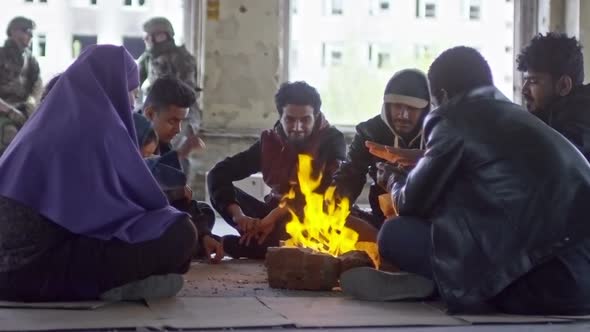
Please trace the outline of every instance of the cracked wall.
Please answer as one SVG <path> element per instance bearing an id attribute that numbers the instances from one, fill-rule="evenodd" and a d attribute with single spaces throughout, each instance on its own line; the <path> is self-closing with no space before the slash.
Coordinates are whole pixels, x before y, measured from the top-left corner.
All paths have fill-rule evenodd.
<path id="1" fill-rule="evenodd" d="M 282 22 L 279 14 L 281 1 L 275 0 L 219 0 L 218 17 L 208 15 L 205 28 L 205 49 L 203 105 L 203 113 L 202 136 L 207 145 L 207 151 L 194 156 L 191 162 L 191 185 L 197 199 L 204 199 L 206 190 L 205 175 L 217 162 L 228 156 L 244 150 L 254 143 L 262 130 L 271 127 L 277 119 L 277 114 L 274 104 L 274 95 L 279 84 L 279 74 L 281 70 L 281 40 Z"/>
<path id="2" fill-rule="evenodd" d="M 278 75 L 281 71 L 280 56 L 281 42 L 280 33 L 282 29 L 279 14 L 280 1 L 272 0 L 219 0 L 219 19 L 208 17 L 206 25 L 206 40 L 204 88 L 203 98 L 204 110 L 204 127 L 208 129 L 258 129 L 270 127 L 276 119 L 273 97 L 279 82 Z"/>

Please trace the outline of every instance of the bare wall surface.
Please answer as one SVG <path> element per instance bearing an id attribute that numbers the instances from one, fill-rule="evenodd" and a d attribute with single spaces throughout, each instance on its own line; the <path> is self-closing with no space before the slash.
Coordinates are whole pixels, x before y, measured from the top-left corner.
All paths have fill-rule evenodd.
<path id="1" fill-rule="evenodd" d="M 246 149 L 256 140 L 262 130 L 271 127 L 277 119 L 277 114 L 274 104 L 274 95 L 279 84 L 279 75 L 281 71 L 281 37 L 282 25 L 279 13 L 281 2 L 276 0 L 213 0 L 210 5 L 210 9 L 218 6 L 218 10 L 209 10 L 206 15 L 205 32 L 204 86 L 203 99 L 203 138 L 207 145 L 207 152 L 193 156 L 191 163 L 191 183 L 196 199 L 204 199 L 206 190 L 205 175 L 216 163 L 226 157 Z"/>
<path id="2" fill-rule="evenodd" d="M 585 82 L 588 83 L 590 82 L 590 1 L 586 0 L 581 0 L 580 3 L 579 19 L 580 27 L 579 26 L 580 34 L 580 39 L 581 43 L 585 46 L 583 50 L 585 61 Z"/>
<path id="3" fill-rule="evenodd" d="M 206 23 L 206 36 L 204 98 L 204 127 L 208 129 L 258 129 L 270 127 L 276 119 L 273 97 L 279 83 L 278 76 L 281 71 L 280 56 L 281 37 L 280 39 L 281 24 L 279 15 L 280 1 L 272 0 L 219 0 L 219 11 L 208 16 Z"/>

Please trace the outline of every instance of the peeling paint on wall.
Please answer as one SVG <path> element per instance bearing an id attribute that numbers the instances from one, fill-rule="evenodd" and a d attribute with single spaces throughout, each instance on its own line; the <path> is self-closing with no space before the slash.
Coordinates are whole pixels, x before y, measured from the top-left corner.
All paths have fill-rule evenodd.
<path id="1" fill-rule="evenodd" d="M 245 0 L 241 1 L 229 0 L 220 0 L 220 19 L 216 21 L 208 21 L 206 30 L 205 75 L 203 99 L 204 105 L 204 128 L 219 128 L 262 129 L 270 127 L 276 121 L 274 102 L 274 94 L 278 86 L 277 75 L 280 71 L 280 34 L 279 1 L 272 0 Z"/>
<path id="2" fill-rule="evenodd" d="M 219 21 L 216 28 L 215 33 L 216 38 L 220 39 L 229 40 L 235 40 L 238 36 L 238 31 L 239 25 L 237 18 L 233 16 L 226 19 Z"/>
<path id="3" fill-rule="evenodd" d="M 205 173 L 217 162 L 228 156 L 247 149 L 256 140 L 262 129 L 270 128 L 277 120 L 278 115 L 274 103 L 274 95 L 279 85 L 278 78 L 281 72 L 280 56 L 281 34 L 281 24 L 279 14 L 280 0 L 219 0 L 219 17 L 215 20 L 207 20 L 206 25 L 203 106 L 203 127 L 205 131 L 203 138 L 208 146 L 206 152 L 191 159 L 191 183 L 196 198 L 201 199 L 205 198 Z"/>

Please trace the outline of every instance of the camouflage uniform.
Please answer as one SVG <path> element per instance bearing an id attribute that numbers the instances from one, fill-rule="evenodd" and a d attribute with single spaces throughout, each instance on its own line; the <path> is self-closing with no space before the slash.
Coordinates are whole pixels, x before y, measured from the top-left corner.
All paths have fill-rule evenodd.
<path id="1" fill-rule="evenodd" d="M 32 114 L 36 107 L 42 91 L 42 84 L 40 76 L 40 70 L 38 62 L 32 55 L 29 49 L 21 49 L 14 40 L 8 38 L 3 47 L 0 47 L 0 155 L 4 151 L 26 119 Z M 26 18 L 14 18 L 9 25 L 7 32 L 14 28 L 33 29 L 35 24 Z"/>
<path id="2" fill-rule="evenodd" d="M 173 39 L 174 31 L 169 21 L 164 18 L 158 17 L 147 21 L 144 25 L 144 31 L 149 34 L 153 34 L 159 32 L 164 32 L 168 34 L 170 38 L 169 40 L 155 44 L 151 49 L 145 51 L 138 60 L 139 61 L 141 92 L 144 99 L 147 94 L 150 87 L 157 78 L 168 76 L 172 76 L 177 78 L 190 86 L 197 92 L 201 91 L 197 83 L 197 77 L 196 60 L 188 51 L 184 45 L 180 46 L 176 46 Z M 191 123 L 197 126 L 201 118 L 201 112 L 196 103 L 191 109 Z"/>

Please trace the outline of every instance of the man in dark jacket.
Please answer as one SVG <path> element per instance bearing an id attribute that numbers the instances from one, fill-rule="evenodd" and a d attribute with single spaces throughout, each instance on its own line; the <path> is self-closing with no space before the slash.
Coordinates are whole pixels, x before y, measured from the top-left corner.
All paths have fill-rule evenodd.
<path id="1" fill-rule="evenodd" d="M 275 102 L 280 118 L 273 129 L 265 130 L 258 141 L 247 150 L 227 158 L 215 165 L 208 175 L 207 180 L 212 205 L 225 220 L 243 235 L 242 240 L 235 236 L 224 236 L 223 241 L 224 251 L 233 257 L 264 258 L 267 247 L 278 245 L 280 240 L 288 239 L 284 223 L 289 215 L 288 209 L 279 204 L 297 181 L 298 154 L 308 154 L 312 156 L 316 170 L 324 169 L 323 183 L 320 187 L 326 188 L 330 184 L 333 173 L 345 157 L 346 146 L 343 134 L 328 123 L 321 111 L 321 99 L 317 90 L 304 82 L 283 83 L 275 96 Z M 271 193 L 262 202 L 235 187 L 232 183 L 259 172 L 262 173 L 264 182 L 271 188 Z M 254 232 L 256 239 L 249 241 Z"/>
<path id="2" fill-rule="evenodd" d="M 181 124 L 188 117 L 189 107 L 196 102 L 195 92 L 187 85 L 178 79 L 171 77 L 155 79 L 146 99 L 142 111 L 143 115 L 139 114 L 135 116 L 136 125 L 140 124 L 140 117 L 145 116 L 150 123 L 144 123 L 141 129 L 146 130 L 148 125 L 152 127 L 158 139 L 157 157 L 149 160 L 148 164 L 153 174 L 166 194 L 172 206 L 189 213 L 199 232 L 199 240 L 203 245 L 197 255 L 198 257 L 209 256 L 214 253 L 216 262 L 223 258 L 223 253 L 219 238 L 211 233 L 215 220 L 214 210 L 204 202 L 192 200 L 192 192 L 186 184 L 187 180 L 186 172 L 181 165 L 191 152 L 205 148 L 203 141 L 194 133 L 190 133 L 176 151 L 172 147 L 171 142 L 180 131 Z M 182 182 L 182 188 L 186 188 L 186 196 L 184 190 L 167 190 L 170 184 L 177 184 Z M 171 177 L 174 173 L 178 174 Z"/>
<path id="3" fill-rule="evenodd" d="M 385 161 L 384 159 L 370 154 L 366 143 L 370 142 L 393 147 L 395 149 L 406 149 L 417 156 L 421 155 L 421 151 L 424 147 L 424 139 L 422 135 L 422 123 L 430 108 L 430 95 L 427 78 L 423 73 L 417 70 L 408 69 L 396 73 L 389 81 L 385 89 L 382 109 L 380 114 L 356 126 L 356 134 L 349 148 L 347 158 L 334 177 L 334 182 L 340 195 L 348 197 L 351 203 L 355 202 L 360 194 L 366 182 L 368 173 L 375 183 L 370 187 L 369 198 L 371 209 L 371 215 L 362 214 L 358 215 L 358 210 L 352 213 L 369 222 L 378 229 L 385 219 L 379 196 L 384 195 L 389 196 L 378 182 L 378 164 Z"/>
<path id="4" fill-rule="evenodd" d="M 204 142 L 193 132 L 189 133 L 183 143 L 175 151 L 171 143 L 176 137 L 180 133 L 183 122 L 188 119 L 190 106 L 196 102 L 196 94 L 190 87 L 178 79 L 170 77 L 156 79 L 152 85 L 145 102 L 144 101 L 142 112 L 151 123 L 158 136 L 159 142 L 156 152 L 163 157 L 167 155 L 170 160 L 176 160 L 176 167 L 180 169 L 191 152 L 199 149 L 204 148 Z"/>
<path id="5" fill-rule="evenodd" d="M 373 299 L 394 299 L 426 296 L 434 289 L 425 280 L 434 281 L 444 302 L 454 311 L 476 310 L 491 305 L 505 312 L 519 314 L 590 314 L 590 224 L 587 220 L 590 213 L 590 168 L 584 157 L 561 135 L 504 97 L 492 84 L 491 72 L 485 60 L 475 49 L 458 47 L 443 52 L 432 64 L 428 74 L 433 94 L 440 107 L 429 114 L 425 120 L 424 133 L 428 137 L 425 155 L 407 177 L 393 176 L 389 181 L 393 197 L 398 204 L 400 217 L 385 223 L 379 235 L 379 247 L 382 259 L 396 263 L 401 269 L 415 274 L 396 275 L 368 269 L 352 270 L 341 277 L 343 290 L 356 296 Z"/>
<path id="6" fill-rule="evenodd" d="M 584 66 L 582 48 L 576 38 L 557 33 L 549 33 L 545 35 L 540 34 L 533 38 L 529 46 L 525 47 L 517 58 L 518 70 L 524 72 L 525 80 L 522 91 L 527 109 L 543 121 L 566 137 L 571 142 L 590 160 L 590 86 L 583 85 L 584 77 Z"/>

